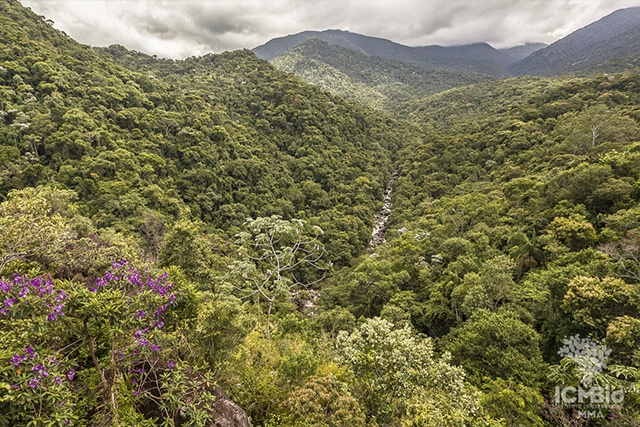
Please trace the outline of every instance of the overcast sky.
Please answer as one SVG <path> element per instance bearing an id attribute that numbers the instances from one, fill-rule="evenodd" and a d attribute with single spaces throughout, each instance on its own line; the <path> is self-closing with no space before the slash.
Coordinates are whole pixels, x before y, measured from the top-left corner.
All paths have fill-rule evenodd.
<path id="1" fill-rule="evenodd" d="M 448 46 L 479 42 L 486 42 L 497 48 L 509 47 L 529 42 L 551 43 L 618 9 L 640 5 L 640 0 L 21 0 L 22 4 L 54 21 L 54 25 L 81 43 L 97 46 L 120 44 L 130 49 L 176 59 L 245 48 L 253 48 L 275 38 L 307 30 L 341 29 L 366 35 L 386 38 L 409 46 L 440 45 Z"/>

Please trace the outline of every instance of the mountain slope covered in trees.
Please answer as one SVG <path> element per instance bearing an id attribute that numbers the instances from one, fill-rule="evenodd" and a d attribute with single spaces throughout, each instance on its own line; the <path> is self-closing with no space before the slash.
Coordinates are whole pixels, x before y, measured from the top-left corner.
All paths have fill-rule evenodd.
<path id="1" fill-rule="evenodd" d="M 640 7 L 634 7 L 616 11 L 605 17 L 577 31 L 534 53 L 520 61 L 511 65 L 508 70 L 517 75 L 533 75 L 550 76 L 559 74 L 586 70 L 620 57 L 634 56 L 635 62 L 634 66 L 638 66 L 637 58 L 640 53 Z"/>
<path id="2" fill-rule="evenodd" d="M 334 213 L 350 224 L 344 254 L 354 254 L 366 246 L 373 213 L 392 166 L 388 153 L 402 138 L 387 120 L 375 117 L 370 111 L 346 103 L 278 71 L 247 51 L 216 55 L 184 61 L 156 60 L 115 47 L 98 51 L 79 45 L 54 31 L 43 19 L 15 15 L 25 13 L 5 5 L 2 74 L 3 139 L 7 145 L 2 164 L 2 191 L 54 181 L 78 194 L 83 213 L 100 226 L 128 232 L 139 230 L 149 220 L 165 223 L 188 209 L 189 215 L 221 229 L 241 225 L 246 217 L 273 214 L 311 219 L 330 231 L 332 226 L 324 223 Z M 139 64 L 127 69 L 126 61 Z M 27 18 L 29 25 L 20 25 Z"/>
<path id="3" fill-rule="evenodd" d="M 284 54 L 293 47 L 309 39 L 316 38 L 329 44 L 338 46 L 373 57 L 380 57 L 399 62 L 418 65 L 434 70 L 445 70 L 469 73 L 480 73 L 495 76 L 505 76 L 504 67 L 513 61 L 512 56 L 504 54 L 485 43 L 449 47 L 435 46 L 410 47 L 382 38 L 372 37 L 340 30 L 326 30 L 324 31 L 308 31 L 274 39 L 251 50 L 259 57 L 270 61 Z"/>
<path id="4" fill-rule="evenodd" d="M 392 112 L 405 102 L 424 98 L 429 95 L 454 87 L 489 81 L 491 77 L 485 75 L 439 70 L 433 70 L 420 66 L 368 55 L 312 38 L 300 43 L 271 61 L 272 65 L 281 70 L 293 73 L 305 81 L 347 99 L 371 106 L 379 110 Z"/>
<path id="5" fill-rule="evenodd" d="M 78 44 L 14 0 L 0 2 L 0 370 L 0 426 L 52 425 L 171 426 L 191 425 L 322 426 L 636 426 L 640 421 L 640 96 L 638 71 L 575 78 L 520 77 L 501 81 L 471 78 L 474 84 L 431 94 L 424 74 L 409 75 L 410 67 L 393 70 L 426 97 L 403 103 L 402 121 L 328 93 L 275 68 L 246 50 L 179 61 L 159 59 L 118 46 L 96 49 Z M 393 175 L 392 207 L 386 243 L 367 250 L 375 212 L 383 206 L 383 191 Z M 374 78 L 345 72 L 339 80 L 358 81 L 358 93 L 403 97 L 407 94 L 375 87 Z M 371 74 L 393 64 L 379 59 Z M 302 47 L 328 48 L 317 40 Z M 575 350 L 586 341 L 593 353 Z M 609 401 L 596 401 L 606 387 Z M 582 388 L 583 402 L 570 400 Z"/>

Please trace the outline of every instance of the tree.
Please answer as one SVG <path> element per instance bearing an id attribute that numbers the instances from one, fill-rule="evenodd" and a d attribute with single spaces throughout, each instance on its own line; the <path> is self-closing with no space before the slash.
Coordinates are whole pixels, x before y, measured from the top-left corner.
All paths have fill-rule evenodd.
<path id="1" fill-rule="evenodd" d="M 204 425 L 209 420 L 211 404 L 214 398 L 208 385 L 212 379 L 206 374 L 196 372 L 180 359 L 188 358 L 177 349 L 182 338 L 176 327 L 180 315 L 170 313 L 190 296 L 188 287 L 179 292 L 169 280 L 167 273 L 156 274 L 148 269 L 136 269 L 124 260 L 112 263 L 112 268 L 88 287 L 75 282 L 54 280 L 49 277 L 30 277 L 14 275 L 11 280 L 0 280 L 0 298 L 4 302 L 0 314 L 0 403 L 0 425 L 49 425 L 61 426 L 86 422 L 92 425 L 137 425 L 143 418 L 143 406 L 157 411 L 165 421 L 188 420 L 194 425 Z"/>
<path id="2" fill-rule="evenodd" d="M 0 205 L 0 277 L 8 264 L 17 261 L 29 262 L 40 261 L 44 263 L 53 262 L 56 254 L 60 254 L 71 239 L 71 230 L 66 220 L 54 210 L 48 197 L 54 195 L 55 191 L 38 188 L 29 188 L 22 190 L 10 191 L 8 200 Z"/>
<path id="3" fill-rule="evenodd" d="M 444 339 L 444 349 L 451 352 L 454 363 L 459 363 L 469 374 L 469 378 L 474 384 L 479 385 L 483 382 L 484 377 L 509 379 L 513 378 L 518 382 L 529 387 L 535 388 L 539 385 L 542 378 L 543 366 L 542 355 L 540 349 L 540 336 L 532 327 L 522 322 L 516 313 L 501 308 L 496 312 L 485 310 L 477 310 L 470 319 L 457 328 L 452 330 Z"/>
<path id="4" fill-rule="evenodd" d="M 365 408 L 369 419 L 382 425 L 393 420 L 404 420 L 404 425 L 433 425 L 444 412 L 448 414 L 440 420 L 442 426 L 463 424 L 477 410 L 479 395 L 465 387 L 465 374 L 462 369 L 451 365 L 447 354 L 439 359 L 434 358 L 433 345 L 430 338 L 421 337 L 408 325 L 398 329 L 389 321 L 379 318 L 373 318 L 367 320 L 351 333 L 344 331 L 340 332 L 336 340 L 338 362 L 346 366 L 351 371 L 353 391 Z"/>
<path id="5" fill-rule="evenodd" d="M 615 264 L 617 276 L 631 283 L 640 283 L 640 235 L 634 230 L 618 242 L 611 242 L 600 246 L 599 250 L 609 256 Z"/>
<path id="6" fill-rule="evenodd" d="M 596 230 L 593 226 L 584 216 L 577 214 L 571 214 L 569 218 L 561 217 L 557 217 L 549 224 L 548 233 L 552 235 L 565 244 L 573 251 L 577 251 L 585 248 L 595 243 L 597 236 Z"/>
<path id="7" fill-rule="evenodd" d="M 590 334 L 598 338 L 604 338 L 609 323 L 617 317 L 627 315 L 634 317 L 640 316 L 640 291 L 637 285 L 626 283 L 621 279 L 609 277 L 600 278 L 577 276 L 570 281 L 567 292 L 563 299 L 562 308 L 572 321 L 574 328 L 578 331 Z"/>
<path id="8" fill-rule="evenodd" d="M 288 413 L 296 420 L 303 420 L 300 425 L 307 427 L 338 427 L 347 425 L 353 427 L 364 427 L 366 419 L 358 403 L 349 393 L 345 385 L 332 376 L 312 376 L 304 384 L 294 390 L 284 403 Z"/>
<path id="9" fill-rule="evenodd" d="M 478 309 L 489 309 L 495 311 L 501 306 L 513 299 L 514 289 L 515 283 L 513 279 L 513 274 L 515 270 L 515 262 L 505 255 L 500 255 L 485 262 L 481 269 L 478 273 L 473 272 L 465 274 L 463 279 L 463 283 L 455 288 L 452 293 L 451 298 L 457 310 L 459 308 L 465 315 L 469 316 Z"/>
<path id="10" fill-rule="evenodd" d="M 545 259 L 544 252 L 537 246 L 535 229 L 531 238 L 529 238 L 524 232 L 517 232 L 510 236 L 507 245 L 510 247 L 509 254 L 517 263 L 517 267 L 518 275 L 521 276 L 526 272 L 544 263 Z"/>
<path id="11" fill-rule="evenodd" d="M 237 288 L 243 297 L 257 296 L 259 300 L 266 302 L 267 308 L 265 326 L 266 337 L 270 340 L 270 317 L 276 303 L 280 299 L 289 295 L 293 289 L 301 287 L 307 288 L 322 280 L 324 276 L 318 274 L 329 266 L 323 262 L 324 248 L 318 239 L 322 234 L 322 230 L 318 227 L 309 226 L 305 221 L 297 219 L 285 220 L 278 216 L 250 219 L 245 222 L 245 231 L 236 235 L 240 248 L 239 253 L 240 259 L 231 264 L 225 279 L 238 284 Z"/>

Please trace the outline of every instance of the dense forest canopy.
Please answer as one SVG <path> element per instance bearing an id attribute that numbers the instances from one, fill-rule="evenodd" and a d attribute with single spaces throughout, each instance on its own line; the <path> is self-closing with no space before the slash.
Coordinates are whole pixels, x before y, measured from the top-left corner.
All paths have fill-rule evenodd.
<path id="1" fill-rule="evenodd" d="M 505 79 L 465 75 L 461 87 L 438 82 L 419 97 L 374 86 L 380 78 L 339 79 L 355 95 L 385 94 L 394 98 L 395 116 L 345 100 L 273 67 L 246 50 L 176 61 L 156 58 L 118 46 L 96 48 L 80 45 L 14 0 L 0 4 L 0 426 L 174 426 L 243 425 L 270 426 L 634 426 L 640 424 L 640 91 L 640 72 L 625 60 L 619 72 Z M 392 175 L 393 203 L 385 243 L 370 249 L 371 230 Z M 417 80 L 447 75 L 429 72 Z"/>

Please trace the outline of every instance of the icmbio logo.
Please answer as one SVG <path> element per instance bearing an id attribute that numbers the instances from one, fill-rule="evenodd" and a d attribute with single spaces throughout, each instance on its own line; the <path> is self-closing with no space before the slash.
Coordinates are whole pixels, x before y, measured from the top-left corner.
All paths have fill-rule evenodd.
<path id="1" fill-rule="evenodd" d="M 580 385 L 576 387 L 569 385 L 562 386 L 558 385 L 555 389 L 555 402 L 564 406 L 579 409 L 579 414 L 589 414 L 588 418 L 603 418 L 602 410 L 618 407 L 624 399 L 624 394 L 622 390 L 613 388 L 608 385 L 601 386 L 596 379 L 607 367 L 607 362 L 612 350 L 603 343 L 594 341 L 589 338 L 583 338 L 577 335 L 571 337 L 563 339 L 563 345 L 558 352 L 561 357 L 570 359 L 575 364 L 579 379 Z"/>

